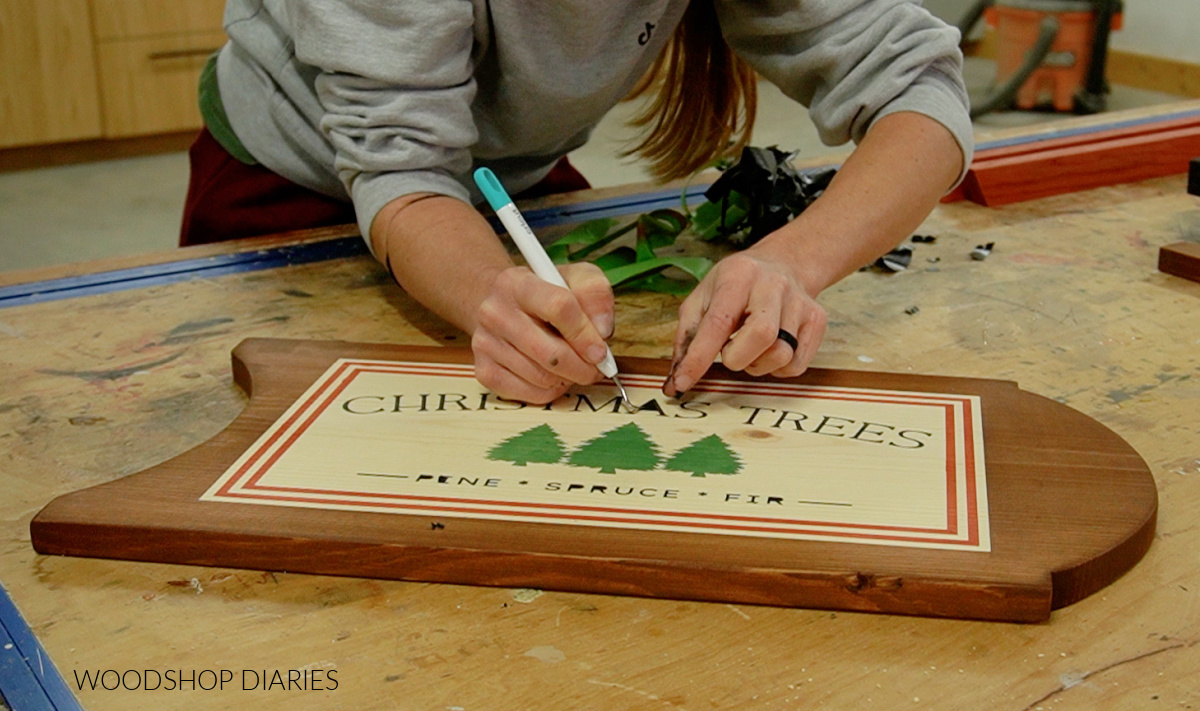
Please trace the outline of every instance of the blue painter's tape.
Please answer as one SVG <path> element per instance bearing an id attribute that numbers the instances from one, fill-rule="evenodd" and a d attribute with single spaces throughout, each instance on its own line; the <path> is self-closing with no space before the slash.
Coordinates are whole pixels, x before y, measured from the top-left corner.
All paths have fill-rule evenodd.
<path id="1" fill-rule="evenodd" d="M 685 195 L 689 206 L 697 203 L 703 200 L 704 191 L 708 189 L 709 183 L 702 185 L 690 186 L 686 189 L 660 190 L 630 196 L 585 202 L 573 205 L 524 212 L 527 222 L 534 227 L 547 227 L 562 224 L 568 224 L 607 217 L 625 216 L 657 209 L 679 207 Z"/>
<path id="2" fill-rule="evenodd" d="M 522 211 L 530 227 L 547 227 L 564 224 L 571 224 L 599 218 L 626 216 L 666 208 L 678 208 L 685 200 L 689 207 L 704 202 L 704 195 L 711 183 L 689 185 L 682 189 L 663 189 L 627 196 L 592 201 L 552 208 Z M 804 175 L 838 167 L 837 163 L 824 166 L 811 167 L 800 171 Z M 493 227 L 501 231 L 498 221 L 491 217 Z"/>
<path id="3" fill-rule="evenodd" d="M 976 151 L 1021 145 L 1054 139 L 1078 136 L 1107 131 L 1159 123 L 1174 120 L 1200 117 L 1200 110 L 1186 110 L 1174 113 L 1126 120 L 1069 129 L 1053 130 L 1053 127 L 1046 133 L 982 142 L 976 145 Z"/>
<path id="4" fill-rule="evenodd" d="M 74 711 L 82 709 L 59 672 L 12 602 L 4 588 L 0 584 L 0 692 L 13 711 Z"/>
<path id="5" fill-rule="evenodd" d="M 102 272 L 74 277 L 0 287 L 0 308 L 11 307 L 161 285 L 194 279 L 208 278 L 369 254 L 365 242 L 356 236 L 264 250 L 173 262 L 142 267 Z"/>
<path id="6" fill-rule="evenodd" d="M 626 216 L 664 208 L 678 208 L 685 194 L 689 206 L 703 201 L 703 193 L 710 185 L 704 185 L 690 186 L 685 190 L 661 190 L 629 196 L 584 202 L 570 205 L 522 211 L 527 223 L 533 228 L 543 228 L 566 224 L 573 224 L 601 218 Z M 496 233 L 502 234 L 505 230 L 495 215 L 488 215 L 487 219 Z"/>
<path id="7" fill-rule="evenodd" d="M 12 307 L 162 285 L 195 279 L 209 278 L 370 254 L 364 240 L 356 236 L 264 250 L 173 262 L 58 279 L 0 287 L 0 308 Z M 632 196 L 585 202 L 573 205 L 529 211 L 524 215 L 532 227 L 546 227 L 614 216 L 622 216 L 680 204 L 682 190 L 663 190 Z M 688 188 L 688 201 L 691 205 L 701 200 L 707 184 Z M 493 228 L 501 231 L 498 221 L 491 215 Z"/>
<path id="8" fill-rule="evenodd" d="M 365 242 L 359 236 L 204 259 L 186 260 L 132 269 L 104 272 L 77 277 L 0 287 L 0 309 L 4 308 L 161 285 L 194 279 L 248 272 L 369 254 Z M 639 194 L 524 212 L 524 217 L 531 227 L 542 228 L 608 217 L 617 217 L 677 206 L 685 199 L 689 206 L 700 202 L 708 185 L 689 186 L 683 190 L 659 190 Z M 1200 116 L 1198 109 L 1167 114 L 978 143 L 976 151 L 999 148 Z M 493 215 L 488 218 L 497 233 L 503 229 Z"/>

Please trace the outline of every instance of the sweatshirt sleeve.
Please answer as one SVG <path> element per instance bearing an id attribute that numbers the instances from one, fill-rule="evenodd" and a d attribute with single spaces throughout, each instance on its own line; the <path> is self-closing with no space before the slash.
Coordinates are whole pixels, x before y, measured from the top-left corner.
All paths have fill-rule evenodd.
<path id="1" fill-rule="evenodd" d="M 475 92 L 471 56 L 474 34 L 474 9 L 469 0 L 409 0 L 389 2 L 366 0 L 286 0 L 298 61 L 319 69 L 315 85 L 324 116 L 320 125 L 335 150 L 335 170 L 353 200 L 361 230 L 369 243 L 370 225 L 381 208 L 396 197 L 415 192 L 433 192 L 468 200 L 468 193 L 456 177 L 467 173 L 472 163 L 469 148 L 478 139 L 470 108 Z"/>
<path id="2" fill-rule="evenodd" d="M 806 106 L 823 143 L 836 146 L 851 140 L 860 141 L 872 123 L 889 114 L 904 111 L 919 112 L 941 123 L 953 135 L 964 155 L 962 179 L 971 161 L 974 146 L 968 96 L 962 78 L 962 61 L 958 30 L 942 22 L 911 0 L 750 0 L 716 0 L 723 33 L 733 49 L 786 95 Z"/>

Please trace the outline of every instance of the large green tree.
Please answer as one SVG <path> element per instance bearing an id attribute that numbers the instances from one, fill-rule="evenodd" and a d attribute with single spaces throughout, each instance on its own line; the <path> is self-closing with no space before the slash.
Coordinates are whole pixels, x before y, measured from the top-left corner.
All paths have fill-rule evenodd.
<path id="1" fill-rule="evenodd" d="M 742 467 L 740 459 L 721 438 L 714 434 L 698 440 L 678 451 L 665 462 L 664 468 L 668 470 L 690 472 L 695 477 L 703 477 L 707 474 L 718 474 L 729 475 L 738 473 Z"/>
<path id="2" fill-rule="evenodd" d="M 528 462 L 541 463 L 556 463 L 564 456 L 565 449 L 557 433 L 549 425 L 541 424 L 505 440 L 491 449 L 487 455 L 487 459 L 512 462 L 515 466 L 525 466 Z"/>
<path id="3" fill-rule="evenodd" d="M 598 468 L 602 473 L 614 474 L 616 469 L 639 470 L 647 471 L 655 468 L 661 462 L 658 448 L 636 423 L 629 423 L 603 433 L 599 436 L 580 445 L 570 456 L 567 463 L 574 466 Z"/>

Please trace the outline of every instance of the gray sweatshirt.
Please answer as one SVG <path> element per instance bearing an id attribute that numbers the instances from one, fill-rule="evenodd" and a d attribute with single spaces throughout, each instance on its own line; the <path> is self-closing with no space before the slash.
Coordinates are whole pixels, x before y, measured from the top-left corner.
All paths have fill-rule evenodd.
<path id="1" fill-rule="evenodd" d="M 469 178 L 473 166 L 489 165 L 513 194 L 537 183 L 560 157 L 584 144 L 600 119 L 628 93 L 662 49 L 686 8 L 687 0 L 602 1 L 577 0 L 228 0 L 224 19 L 229 40 L 216 61 L 221 98 L 236 137 L 259 162 L 280 175 L 323 194 L 352 200 L 364 236 L 381 208 L 396 197 L 415 192 L 434 192 L 476 203 L 482 199 Z M 830 146 L 860 140 L 872 123 L 890 112 L 914 111 L 930 116 L 953 132 L 969 164 L 973 143 L 956 30 L 930 15 L 914 0 L 715 0 L 722 30 L 729 44 L 763 76 L 807 108 L 823 142 Z"/>

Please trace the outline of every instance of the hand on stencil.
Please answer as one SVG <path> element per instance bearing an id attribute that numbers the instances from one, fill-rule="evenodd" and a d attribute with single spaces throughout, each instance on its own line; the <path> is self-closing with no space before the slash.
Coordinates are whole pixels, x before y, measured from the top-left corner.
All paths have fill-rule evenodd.
<path id="1" fill-rule="evenodd" d="M 663 393 L 675 397 L 687 392 L 720 354 L 724 367 L 757 376 L 768 374 L 780 377 L 795 377 L 806 370 L 824 336 L 827 319 L 826 313 L 803 286 L 793 270 L 771 255 L 769 249 L 756 247 L 729 256 L 719 262 L 681 305 L 670 374 L 664 383 Z M 795 347 L 780 336 L 780 330 L 795 336 Z"/>
<path id="2" fill-rule="evenodd" d="M 572 384 L 591 384 L 602 377 L 595 364 L 603 360 L 606 353 L 605 339 L 612 335 L 614 299 L 608 280 L 595 265 L 583 263 L 559 267 L 570 291 L 544 281 L 526 267 L 511 267 L 500 272 L 477 312 L 477 325 L 472 334 L 476 379 L 502 397 L 544 405 L 565 393 Z"/>

